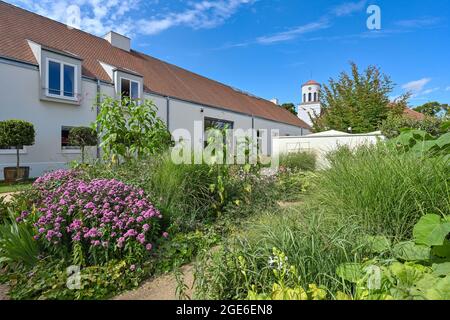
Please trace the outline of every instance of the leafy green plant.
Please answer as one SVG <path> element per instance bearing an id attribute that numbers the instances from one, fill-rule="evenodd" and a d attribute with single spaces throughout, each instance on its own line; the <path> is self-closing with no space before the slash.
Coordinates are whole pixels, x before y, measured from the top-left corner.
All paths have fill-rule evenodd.
<path id="1" fill-rule="evenodd" d="M 392 246 L 391 254 L 394 259 L 389 256 L 385 258 L 380 256 L 362 263 L 343 264 L 337 268 L 337 274 L 344 280 L 353 284 L 352 295 L 354 299 L 391 299 L 446 300 L 450 299 L 450 243 L 449 239 L 450 231 L 450 217 L 442 217 L 438 215 L 429 214 L 422 217 L 414 228 L 414 241 L 398 243 Z M 378 237 L 377 241 L 381 241 L 380 245 L 385 248 L 391 247 L 384 237 Z"/>
<path id="2" fill-rule="evenodd" d="M 318 287 L 314 284 L 310 284 L 307 291 L 302 286 L 302 280 L 298 275 L 297 268 L 289 263 L 288 257 L 281 251 L 276 248 L 273 248 L 273 256 L 269 258 L 269 264 L 275 276 L 275 283 L 273 283 L 271 294 L 259 294 L 255 285 L 252 285 L 249 290 L 247 299 L 252 300 L 325 300 L 327 297 L 327 293 L 326 289 L 322 287 Z M 241 271 L 245 277 L 247 273 L 245 260 L 241 257 L 240 262 Z"/>
<path id="3" fill-rule="evenodd" d="M 141 101 L 124 97 L 120 99 L 114 99 L 105 95 L 98 106 L 99 112 L 96 120 L 93 125 L 93 129 L 98 129 L 102 139 L 100 146 L 103 150 L 106 158 L 118 162 L 120 157 L 127 161 L 134 157 L 141 159 L 146 156 L 154 155 L 168 147 L 170 140 L 170 136 L 165 125 L 162 120 L 157 117 L 157 109 L 153 102 L 149 100 Z"/>
<path id="4" fill-rule="evenodd" d="M 33 237 L 33 228 L 29 224 L 16 222 L 16 216 L 10 208 L 9 210 L 9 219 L 0 224 L 0 264 L 6 264 L 14 268 L 21 265 L 31 266 L 38 261 L 39 249 L 38 243 L 36 241 Z"/>
<path id="5" fill-rule="evenodd" d="M 85 148 L 89 146 L 97 146 L 97 135 L 96 131 L 91 128 L 85 127 L 76 127 L 70 129 L 69 136 L 69 141 L 71 145 L 75 146 L 79 146 L 81 148 L 82 160 L 83 165 L 85 161 Z"/>
<path id="6" fill-rule="evenodd" d="M 24 146 L 32 146 L 35 142 L 35 130 L 33 124 L 22 120 L 8 120 L 0 122 L 0 147 L 15 147 L 17 154 L 17 175 L 20 167 L 20 149 Z"/>
<path id="7" fill-rule="evenodd" d="M 432 156 L 441 155 L 445 156 L 445 159 L 449 159 L 450 151 L 450 132 L 444 134 L 440 137 L 436 138 L 429 134 L 425 131 L 419 130 L 404 130 L 396 139 L 392 140 L 393 145 L 394 144 L 402 151 L 415 153 L 420 155 L 427 154 Z"/>
<path id="8" fill-rule="evenodd" d="M 67 286 L 68 282 L 68 273 L 67 269 L 69 262 L 62 260 L 52 260 L 47 258 L 38 262 L 30 268 L 19 272 L 15 272 L 9 275 L 11 288 L 9 294 L 12 299 L 19 300 L 90 300 L 110 298 L 124 291 L 135 288 L 141 283 L 145 276 L 149 271 L 149 267 L 144 266 L 140 267 L 128 264 L 124 261 L 112 260 L 102 266 L 93 266 L 80 269 L 80 288 L 70 288 Z"/>

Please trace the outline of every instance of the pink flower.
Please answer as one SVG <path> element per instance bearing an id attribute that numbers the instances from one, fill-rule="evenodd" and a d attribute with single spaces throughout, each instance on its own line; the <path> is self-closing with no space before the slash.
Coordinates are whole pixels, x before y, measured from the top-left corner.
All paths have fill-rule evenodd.
<path id="1" fill-rule="evenodd" d="M 167 239 L 169 236 L 170 235 L 166 232 L 163 232 L 162 236 Z"/>

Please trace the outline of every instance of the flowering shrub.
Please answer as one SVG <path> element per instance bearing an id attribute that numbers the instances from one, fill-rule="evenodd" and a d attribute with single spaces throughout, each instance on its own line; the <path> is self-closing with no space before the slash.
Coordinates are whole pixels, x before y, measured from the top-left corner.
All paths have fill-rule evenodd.
<path id="1" fill-rule="evenodd" d="M 125 184 L 116 180 L 100 180 L 85 181 L 81 179 L 80 172 L 61 170 L 42 177 L 35 182 L 34 186 L 40 195 L 40 201 L 36 204 L 38 217 L 34 225 L 37 231 L 34 239 L 39 239 L 46 244 L 49 249 L 55 248 L 60 252 L 67 253 L 67 248 L 71 249 L 76 264 L 93 264 L 105 263 L 111 259 L 125 259 L 129 261 L 141 260 L 152 249 L 154 241 L 159 237 L 163 237 L 159 230 L 159 221 L 162 217 L 159 212 L 145 196 L 143 191 Z"/>

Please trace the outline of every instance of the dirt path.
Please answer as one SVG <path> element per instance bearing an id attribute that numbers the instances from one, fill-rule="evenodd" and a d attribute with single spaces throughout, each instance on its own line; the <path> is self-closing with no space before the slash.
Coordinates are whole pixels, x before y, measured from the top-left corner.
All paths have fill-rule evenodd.
<path id="1" fill-rule="evenodd" d="M 4 284 L 0 284 L 0 301 L 10 300 L 7 294 L 9 290 L 8 286 Z"/>
<path id="2" fill-rule="evenodd" d="M 147 281 L 138 288 L 132 291 L 126 292 L 114 298 L 113 300 L 179 300 L 176 294 L 177 284 L 175 275 L 171 273 L 171 274 L 164 275 Z M 181 268 L 181 272 L 183 273 L 184 282 L 188 288 L 186 294 L 191 298 L 193 292 L 192 288 L 194 283 L 194 266 L 191 264 Z"/>

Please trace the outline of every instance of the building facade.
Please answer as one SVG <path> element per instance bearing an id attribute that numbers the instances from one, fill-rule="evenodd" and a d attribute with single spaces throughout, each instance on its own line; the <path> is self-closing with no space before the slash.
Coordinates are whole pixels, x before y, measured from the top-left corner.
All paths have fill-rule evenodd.
<path id="1" fill-rule="evenodd" d="M 47 171 L 63 168 L 71 161 L 80 159 L 80 150 L 69 145 L 67 138 L 70 127 L 88 126 L 96 119 L 97 111 L 94 106 L 100 93 L 115 98 L 125 94 L 133 98 L 153 100 L 158 109 L 158 116 L 164 121 L 171 132 L 177 129 L 186 129 L 193 134 L 195 121 L 203 123 L 222 122 L 231 123 L 234 129 L 254 129 L 262 132 L 276 130 L 280 136 L 300 136 L 310 133 L 310 127 L 303 121 L 271 102 L 245 93 L 131 49 L 131 40 L 114 32 L 100 38 L 5 3 L 0 1 L 0 116 L 0 120 L 19 119 L 33 123 L 36 130 L 36 143 L 21 150 L 21 165 L 31 167 L 30 176 L 36 177 Z M 3 180 L 3 167 L 15 166 L 15 150 L 0 149 L 0 180 Z M 272 138 L 269 133 L 266 138 L 270 154 Z M 89 155 L 95 158 L 97 153 L 95 148 L 90 148 Z M 202 138 L 197 143 L 203 143 Z"/>

